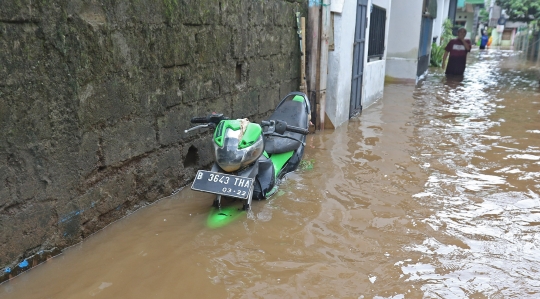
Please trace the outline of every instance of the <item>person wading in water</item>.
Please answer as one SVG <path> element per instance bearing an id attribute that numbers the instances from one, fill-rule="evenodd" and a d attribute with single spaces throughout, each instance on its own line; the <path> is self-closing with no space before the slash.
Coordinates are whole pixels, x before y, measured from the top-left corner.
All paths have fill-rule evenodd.
<path id="1" fill-rule="evenodd" d="M 445 49 L 445 52 L 443 56 L 443 60 L 442 67 L 445 71 L 446 75 L 458 76 L 462 76 L 465 70 L 467 53 L 471 51 L 471 41 L 465 38 L 467 30 L 463 27 L 458 30 L 458 34 L 457 38 L 450 40 Z M 449 55 L 448 63 L 446 63 L 446 60 Z"/>

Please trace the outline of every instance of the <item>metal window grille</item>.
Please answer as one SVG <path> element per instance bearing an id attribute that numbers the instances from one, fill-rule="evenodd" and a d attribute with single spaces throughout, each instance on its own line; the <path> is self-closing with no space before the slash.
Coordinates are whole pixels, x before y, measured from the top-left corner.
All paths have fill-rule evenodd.
<path id="1" fill-rule="evenodd" d="M 377 58 L 382 59 L 384 54 L 385 46 L 385 36 L 386 14 L 386 9 L 373 5 L 370 17 L 369 41 L 368 52 L 368 58 Z"/>

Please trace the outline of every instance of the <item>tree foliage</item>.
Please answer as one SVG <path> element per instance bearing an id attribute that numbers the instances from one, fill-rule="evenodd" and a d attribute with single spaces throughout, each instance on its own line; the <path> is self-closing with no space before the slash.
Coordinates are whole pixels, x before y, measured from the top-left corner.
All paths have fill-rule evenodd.
<path id="1" fill-rule="evenodd" d="M 489 13 L 485 8 L 481 8 L 479 12 L 480 20 L 480 21 L 484 23 L 488 23 L 489 21 Z"/>
<path id="2" fill-rule="evenodd" d="M 443 23 L 441 35 L 440 40 L 440 44 L 438 45 L 435 43 L 432 44 L 431 52 L 430 61 L 431 66 L 436 67 L 441 67 L 442 63 L 442 58 L 445 51 L 446 46 L 451 39 L 456 38 L 452 34 L 452 30 L 453 24 L 450 19 L 446 19 Z"/>
<path id="3" fill-rule="evenodd" d="M 446 46 L 451 39 L 455 38 L 455 37 L 452 33 L 453 24 L 451 20 L 447 18 L 443 21 L 442 28 L 440 43 L 441 46 L 446 47 Z"/>
<path id="4" fill-rule="evenodd" d="M 540 19 L 540 0 L 496 0 L 496 4 L 505 10 L 507 16 L 509 16 L 509 20 L 514 21 L 521 21 L 528 22 Z"/>

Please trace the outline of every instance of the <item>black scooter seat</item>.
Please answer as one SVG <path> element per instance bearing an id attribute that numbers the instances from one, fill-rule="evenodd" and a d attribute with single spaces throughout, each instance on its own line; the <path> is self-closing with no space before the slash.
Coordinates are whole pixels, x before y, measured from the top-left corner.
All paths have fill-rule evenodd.
<path id="1" fill-rule="evenodd" d="M 306 104 L 304 100 L 300 101 L 287 99 L 287 100 L 281 102 L 279 106 L 275 110 L 270 117 L 269 120 L 284 120 L 288 125 L 308 129 L 308 118 L 309 116 L 307 112 L 310 108 L 306 108 Z M 265 151 L 270 154 L 277 154 L 295 150 L 299 148 L 301 144 L 300 142 L 285 137 L 273 136 L 267 136 L 265 143 Z M 295 138 L 304 142 L 306 138 L 304 135 L 287 131 L 283 135 Z"/>

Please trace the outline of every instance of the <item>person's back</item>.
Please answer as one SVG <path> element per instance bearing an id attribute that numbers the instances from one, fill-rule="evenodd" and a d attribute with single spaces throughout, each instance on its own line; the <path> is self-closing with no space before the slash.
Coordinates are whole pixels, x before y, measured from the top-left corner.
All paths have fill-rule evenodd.
<path id="1" fill-rule="evenodd" d="M 480 49 L 485 49 L 487 44 L 488 44 L 489 37 L 485 34 L 483 34 L 481 38 Z"/>

